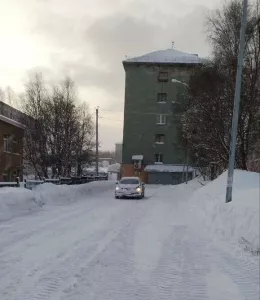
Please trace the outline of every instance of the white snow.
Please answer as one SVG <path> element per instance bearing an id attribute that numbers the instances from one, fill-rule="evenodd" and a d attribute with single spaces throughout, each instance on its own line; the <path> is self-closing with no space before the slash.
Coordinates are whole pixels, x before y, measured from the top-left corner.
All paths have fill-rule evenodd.
<path id="1" fill-rule="evenodd" d="M 49 183 L 37 186 L 34 193 L 35 201 L 41 205 L 58 205 L 65 204 L 77 201 L 77 199 L 87 198 L 97 193 L 104 192 L 116 186 L 114 181 L 94 181 L 86 184 L 78 185 L 56 185 Z"/>
<path id="2" fill-rule="evenodd" d="M 118 173 L 120 172 L 120 167 L 122 166 L 118 163 L 114 164 L 112 164 L 108 166 L 107 172 Z"/>
<path id="3" fill-rule="evenodd" d="M 187 166 L 183 165 L 177 165 L 159 164 L 155 164 L 151 165 L 147 165 L 145 168 L 145 171 L 148 172 L 181 172 L 186 171 L 187 167 Z M 188 167 L 188 171 L 191 172 L 195 170 L 192 167 L 188 166 Z"/>
<path id="4" fill-rule="evenodd" d="M 259 241 L 260 232 L 259 231 L 260 222 L 259 218 L 260 186 L 260 174 L 251 172 L 236 170 L 234 178 L 233 199 L 231 203 L 225 203 L 225 195 L 227 179 L 227 173 L 222 174 L 219 178 L 196 191 L 190 200 L 191 204 L 190 209 L 197 214 L 197 220 L 203 223 L 213 239 L 220 243 L 221 241 L 234 247 L 239 245 L 250 250 L 255 251 L 260 250 Z"/>
<path id="5" fill-rule="evenodd" d="M 89 197 L 112 188 L 116 185 L 114 181 L 104 181 L 94 182 L 96 181 L 85 184 L 72 186 L 62 185 L 55 185 L 51 183 L 47 183 L 39 185 L 32 191 L 24 188 L 9 188 L 11 187 L 0 188 L 0 222 L 6 221 L 16 217 L 21 216 L 36 211 L 40 211 L 42 206 L 51 205 L 62 205 L 75 202 L 79 199 L 85 198 L 86 200 Z"/>
<path id="6" fill-rule="evenodd" d="M 196 64 L 200 64 L 204 62 L 204 59 L 200 58 L 195 54 L 191 54 L 182 52 L 175 49 L 165 49 L 167 50 L 162 50 L 156 51 L 143 55 L 139 57 L 129 58 L 124 61 L 124 62 L 129 63 L 133 62 L 146 63 L 175 63 Z"/>
<path id="7" fill-rule="evenodd" d="M 22 188 L 3 187 L 5 188 L 0 188 L 0 222 L 5 221 L 18 216 L 30 213 L 30 212 L 35 211 L 39 209 L 39 206 L 36 204 L 35 199 L 33 193 L 29 190 Z"/>
<path id="8" fill-rule="evenodd" d="M 56 186 L 49 184 L 38 186 L 34 192 L 18 189 L 3 189 L 0 201 L 8 202 L 7 197 L 12 197 L 20 192 L 29 199 L 34 195 L 38 195 L 37 200 L 45 205 L 36 213 L 29 214 L 0 223 L 0 300 L 29 300 L 33 299 L 70 300 L 170 300 L 259 300 L 259 257 L 253 255 L 244 251 L 237 255 L 238 237 L 241 236 L 253 243 L 258 224 L 255 215 L 260 212 L 255 200 L 256 190 L 259 178 L 257 174 L 246 172 L 236 172 L 235 181 L 234 202 L 222 205 L 225 182 L 225 174 L 215 181 L 205 186 L 203 181 L 195 179 L 187 184 L 176 186 L 154 186 L 146 185 L 146 200 L 117 200 L 113 197 L 115 182 L 99 182 L 78 186 Z M 232 230 L 228 229 L 226 225 L 231 226 Z M 219 232 L 219 228 L 227 232 Z M 249 219 L 255 219 L 251 224 Z"/>
<path id="9" fill-rule="evenodd" d="M 132 160 L 143 160 L 143 155 L 133 155 L 132 158 Z"/>

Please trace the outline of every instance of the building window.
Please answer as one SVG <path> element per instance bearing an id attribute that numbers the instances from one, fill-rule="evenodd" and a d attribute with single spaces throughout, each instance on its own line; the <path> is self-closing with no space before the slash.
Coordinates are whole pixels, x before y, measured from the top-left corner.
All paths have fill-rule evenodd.
<path id="1" fill-rule="evenodd" d="M 162 125 L 166 124 L 166 115 L 162 114 L 158 114 L 156 117 L 156 124 Z"/>
<path id="2" fill-rule="evenodd" d="M 4 170 L 3 175 L 3 180 L 4 182 L 8 182 L 9 180 L 9 175 L 7 170 Z"/>
<path id="3" fill-rule="evenodd" d="M 11 152 L 11 136 L 6 134 L 4 134 L 4 151 L 7 152 Z"/>
<path id="4" fill-rule="evenodd" d="M 155 143 L 158 144 L 164 144 L 165 136 L 164 134 L 156 134 L 155 137 Z"/>
<path id="5" fill-rule="evenodd" d="M 163 154 L 159 153 L 157 154 L 155 154 L 155 163 L 163 163 Z"/>
<path id="6" fill-rule="evenodd" d="M 158 93 L 157 100 L 158 103 L 166 103 L 167 101 L 167 93 Z"/>
<path id="7" fill-rule="evenodd" d="M 159 71 L 158 77 L 158 81 L 161 82 L 168 82 L 168 72 L 164 71 L 160 72 Z"/>
<path id="8" fill-rule="evenodd" d="M 16 138 L 13 138 L 13 153 L 18 154 L 20 153 L 19 142 Z"/>

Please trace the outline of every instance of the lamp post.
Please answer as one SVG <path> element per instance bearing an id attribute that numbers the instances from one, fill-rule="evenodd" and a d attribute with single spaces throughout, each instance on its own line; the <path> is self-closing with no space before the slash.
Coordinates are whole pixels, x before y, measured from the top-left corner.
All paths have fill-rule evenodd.
<path id="1" fill-rule="evenodd" d="M 188 161 L 188 152 L 187 141 L 186 139 L 185 152 L 185 160 L 186 168 L 186 172 L 185 172 L 183 167 L 183 182 L 184 180 L 184 172 L 185 174 L 185 182 L 187 185 L 188 179 L 188 168 L 189 170 Z M 180 81 L 176 79 L 172 79 L 171 82 L 173 83 L 180 84 L 184 86 L 185 86 L 185 87 L 189 92 L 189 85 L 184 82 Z M 182 106 L 183 106 L 183 103 L 178 102 L 176 101 L 172 101 L 172 104 L 178 104 Z"/>
<path id="2" fill-rule="evenodd" d="M 239 112 L 239 108 L 241 89 L 241 85 L 243 66 L 243 62 L 245 46 L 245 34 L 247 22 L 247 14 L 248 0 L 244 0 L 243 5 L 243 12 L 241 25 L 240 36 L 240 41 L 237 66 L 236 83 L 234 101 L 233 113 L 232 124 L 231 136 L 230 149 L 229 157 L 228 172 L 227 184 L 226 189 L 226 203 L 232 202 L 233 175 L 234 173 L 235 158 L 236 146 L 237 134 L 238 120 Z"/>

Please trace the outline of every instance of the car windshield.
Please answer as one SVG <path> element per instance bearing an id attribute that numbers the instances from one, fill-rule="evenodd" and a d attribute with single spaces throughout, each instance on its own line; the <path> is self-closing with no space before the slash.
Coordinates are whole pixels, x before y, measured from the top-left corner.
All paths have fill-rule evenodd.
<path id="1" fill-rule="evenodd" d="M 122 179 L 120 182 L 120 184 L 139 184 L 139 180 L 134 178 L 128 178 L 126 179 Z"/>

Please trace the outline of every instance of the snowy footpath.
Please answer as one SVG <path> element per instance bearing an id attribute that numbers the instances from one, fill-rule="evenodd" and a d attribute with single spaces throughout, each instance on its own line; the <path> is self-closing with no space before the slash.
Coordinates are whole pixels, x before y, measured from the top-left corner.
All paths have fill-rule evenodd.
<path id="1" fill-rule="evenodd" d="M 213 216 L 214 220 L 222 220 L 208 210 L 216 208 L 225 215 L 225 208 L 219 209 L 217 205 L 204 206 L 203 198 L 213 187 L 202 193 L 205 188 L 196 182 L 190 184 L 170 187 L 147 186 L 146 198 L 142 200 L 116 200 L 113 196 L 114 184 L 101 182 L 91 188 L 87 185 L 75 188 L 46 186 L 41 188 L 34 196 L 41 209 L 27 210 L 25 214 L 19 216 L 10 214 L 0 225 L 0 300 L 41 300 L 45 299 L 58 300 L 214 300 L 259 300 L 259 257 L 243 249 L 236 238 L 237 231 L 231 230 L 227 236 L 219 232 L 217 223 L 214 231 L 210 226 L 209 217 Z M 255 244 L 255 235 L 249 236 Z"/>

